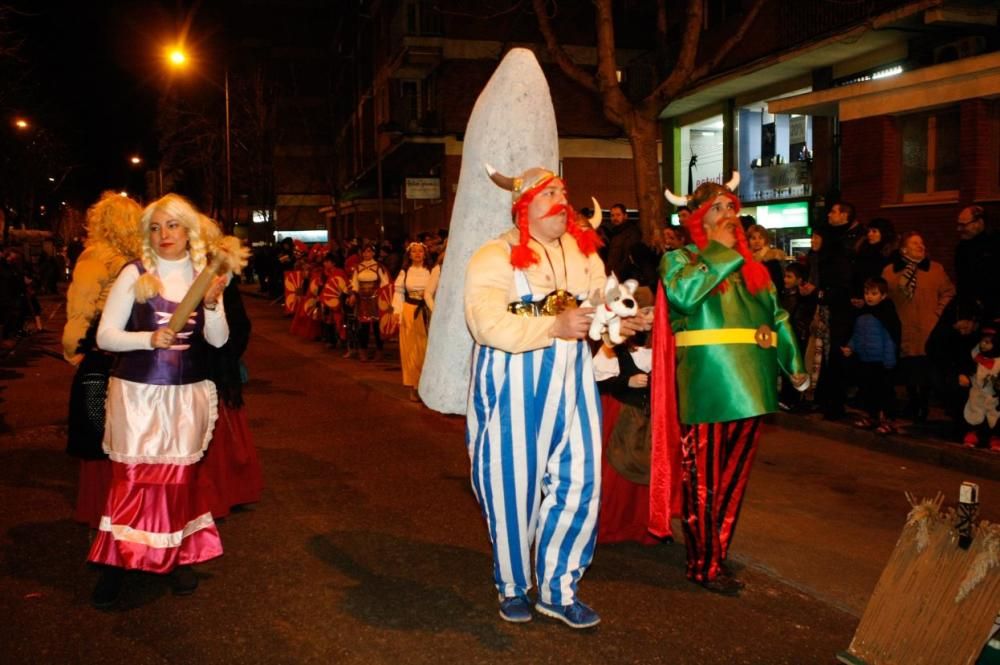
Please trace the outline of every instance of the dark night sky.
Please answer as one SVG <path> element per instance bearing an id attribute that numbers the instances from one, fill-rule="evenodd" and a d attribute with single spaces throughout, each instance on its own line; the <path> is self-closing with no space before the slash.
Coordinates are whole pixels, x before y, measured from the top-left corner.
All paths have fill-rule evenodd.
<path id="1" fill-rule="evenodd" d="M 14 27 L 23 38 L 22 57 L 34 84 L 31 99 L 22 104 L 22 112 L 63 139 L 69 147 L 74 168 L 61 195 L 84 205 L 95 199 L 102 189 L 139 189 L 142 178 L 128 163 L 129 155 L 139 153 L 152 165 L 156 160 L 155 116 L 157 100 L 170 83 L 163 58 L 165 45 L 190 22 L 189 43 L 204 50 L 213 36 L 211 14 L 215 7 L 204 4 L 195 12 L 181 3 L 146 1 L 103 0 L 99 2 L 78 0 L 23 1 L 12 3 L 22 13 L 14 19 Z M 204 82 L 193 81 L 183 85 L 205 87 Z"/>

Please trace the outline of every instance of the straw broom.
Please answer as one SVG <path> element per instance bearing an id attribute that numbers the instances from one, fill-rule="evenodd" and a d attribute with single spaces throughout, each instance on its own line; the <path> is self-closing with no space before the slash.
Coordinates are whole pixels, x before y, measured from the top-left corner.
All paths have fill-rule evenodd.
<path id="1" fill-rule="evenodd" d="M 913 510 L 866 609 L 848 652 L 853 659 L 841 661 L 881 665 L 972 665 L 980 653 L 1000 608 L 1000 526 L 982 522 L 975 528 L 973 541 L 969 550 L 959 549 L 954 510 L 940 511 L 941 495 L 935 499 L 918 502 L 909 496 Z"/>

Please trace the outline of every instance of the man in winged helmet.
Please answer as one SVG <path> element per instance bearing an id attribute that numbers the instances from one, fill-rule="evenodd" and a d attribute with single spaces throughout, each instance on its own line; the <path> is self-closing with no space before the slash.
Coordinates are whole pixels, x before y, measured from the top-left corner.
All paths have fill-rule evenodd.
<path id="1" fill-rule="evenodd" d="M 727 185 L 703 183 L 687 198 L 665 191 L 669 202 L 692 210 L 684 222 L 693 243 L 665 254 L 658 269 L 663 286 L 658 293 L 654 331 L 654 360 L 652 388 L 653 432 L 650 491 L 650 532 L 660 537 L 672 535 L 668 519 L 679 503 L 687 550 L 687 577 L 711 591 L 731 595 L 743 588 L 725 564 L 758 441 L 761 416 L 777 410 L 776 382 L 779 369 L 787 374 L 796 388 L 803 391 L 809 384 L 787 312 L 781 309 L 766 266 L 754 260 L 738 217 L 740 203 L 733 191 L 739 183 L 737 173 Z"/>
<path id="2" fill-rule="evenodd" d="M 570 205 L 562 178 L 543 168 L 532 168 L 514 178 L 486 169 L 494 183 L 512 192 L 512 214 L 515 227 L 476 250 L 468 264 L 464 289 L 465 317 L 475 343 L 467 418 L 467 443 L 472 465 L 472 484 L 488 525 L 494 553 L 494 574 L 502 618 L 513 623 L 530 621 L 533 608 L 527 594 L 532 585 L 532 545 L 535 552 L 534 574 L 539 588 L 535 610 L 575 628 L 587 628 L 601 621 L 597 613 L 577 599 L 577 584 L 592 559 L 600 494 L 600 406 L 587 337 L 594 309 L 578 304 L 605 284 L 604 267 L 596 252 L 599 242 L 594 228 L 600 219 L 600 208 L 594 200 L 595 217 L 578 223 Z M 648 328 L 648 323 L 636 317 L 623 323 L 626 332 Z"/>

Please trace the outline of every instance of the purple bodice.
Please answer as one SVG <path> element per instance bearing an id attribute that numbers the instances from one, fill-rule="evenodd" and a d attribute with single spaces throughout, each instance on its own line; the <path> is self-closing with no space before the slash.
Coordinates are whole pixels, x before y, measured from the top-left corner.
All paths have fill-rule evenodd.
<path id="1" fill-rule="evenodd" d="M 204 318 L 203 307 L 199 304 L 169 349 L 139 350 L 119 353 L 112 375 L 123 380 L 156 385 L 180 385 L 198 382 L 208 378 L 206 343 L 203 336 Z M 154 331 L 167 325 L 178 304 L 168 300 L 158 294 L 144 303 L 135 302 L 126 328 L 128 332 Z M 131 265 L 136 265 L 141 276 L 145 271 L 141 263 L 137 261 Z"/>

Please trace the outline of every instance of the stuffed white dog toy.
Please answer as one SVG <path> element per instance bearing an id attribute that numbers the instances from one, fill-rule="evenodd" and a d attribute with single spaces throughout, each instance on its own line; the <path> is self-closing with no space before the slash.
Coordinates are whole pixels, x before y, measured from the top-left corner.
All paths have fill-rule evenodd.
<path id="1" fill-rule="evenodd" d="M 584 305 L 596 308 L 589 331 L 590 338 L 596 341 L 602 339 L 602 333 L 606 330 L 611 341 L 615 344 L 620 344 L 626 339 L 620 335 L 621 318 L 637 315 L 638 311 L 638 304 L 634 296 L 639 283 L 635 280 L 627 280 L 623 283 L 619 283 L 617 278 L 613 272 L 608 278 L 605 284 L 603 302 L 599 302 L 599 292 L 595 292 Z"/>

